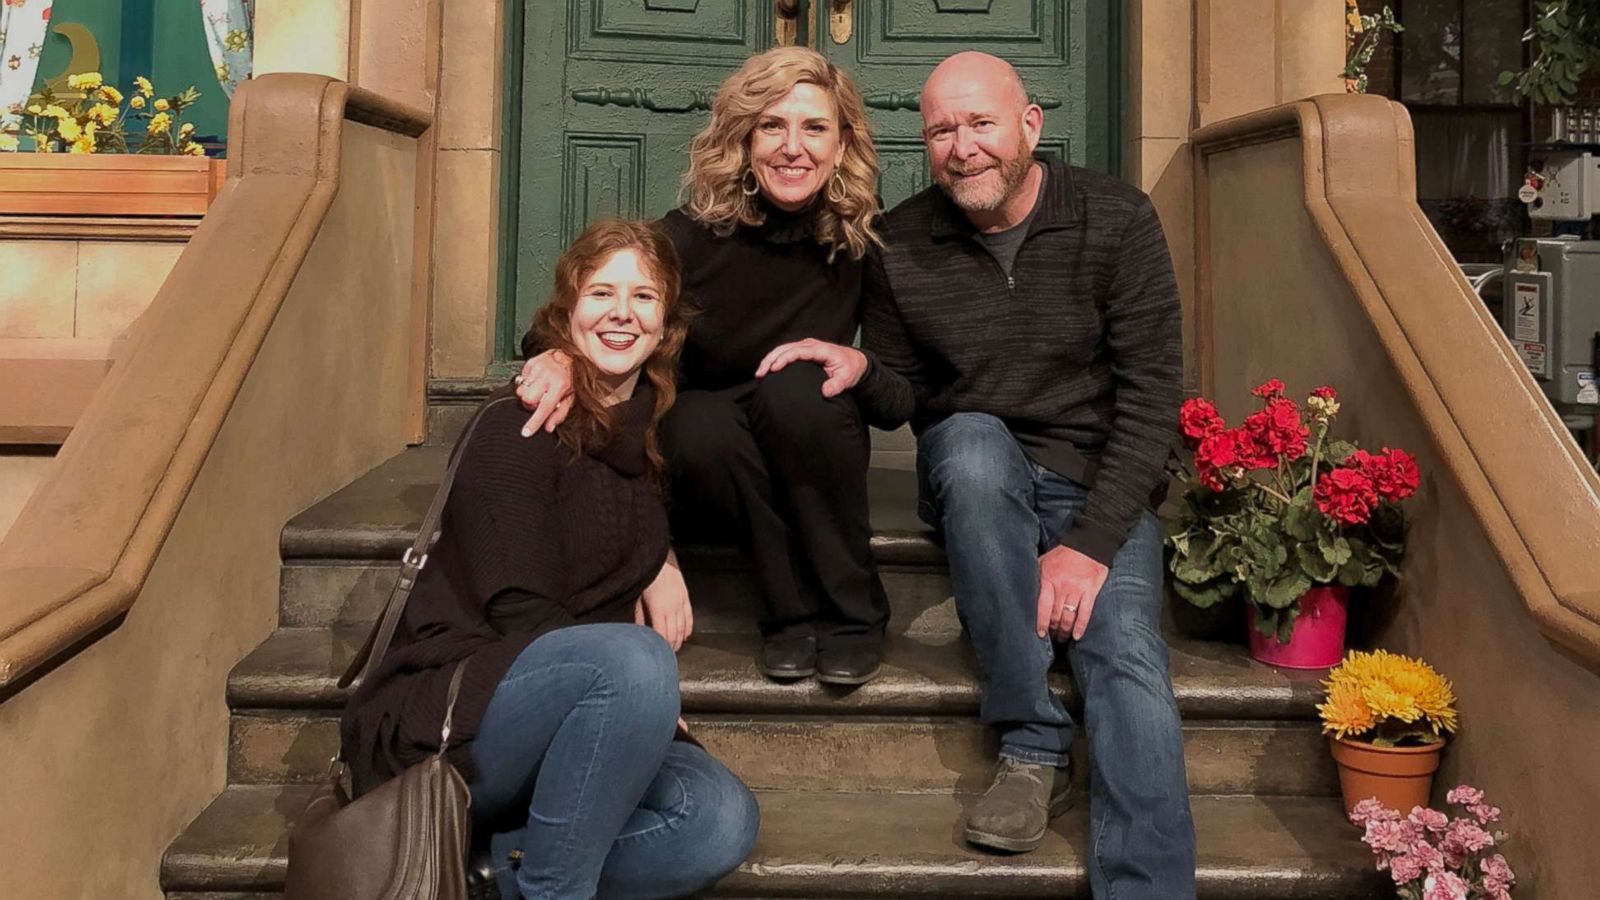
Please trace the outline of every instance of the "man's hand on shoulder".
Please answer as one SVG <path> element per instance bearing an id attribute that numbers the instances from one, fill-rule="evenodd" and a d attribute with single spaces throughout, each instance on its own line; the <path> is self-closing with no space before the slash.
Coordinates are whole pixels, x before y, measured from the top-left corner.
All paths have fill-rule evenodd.
<path id="1" fill-rule="evenodd" d="M 1040 592 L 1037 609 L 1037 628 L 1040 638 L 1051 634 L 1057 641 L 1080 640 L 1087 629 L 1098 595 L 1108 576 L 1108 568 L 1092 558 L 1066 546 L 1057 546 L 1040 557 Z"/>
<path id="2" fill-rule="evenodd" d="M 825 397 L 834 397 L 858 385 L 868 369 L 868 358 L 858 349 L 808 338 L 801 341 L 780 345 L 769 352 L 759 365 L 755 374 L 758 379 L 782 369 L 791 363 L 805 361 L 817 363 L 823 368 L 826 378 L 821 390 Z"/>

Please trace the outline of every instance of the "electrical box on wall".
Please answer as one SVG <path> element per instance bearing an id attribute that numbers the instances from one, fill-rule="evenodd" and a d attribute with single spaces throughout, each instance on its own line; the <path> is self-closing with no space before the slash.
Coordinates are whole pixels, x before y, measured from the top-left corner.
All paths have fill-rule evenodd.
<path id="1" fill-rule="evenodd" d="M 1554 221 L 1582 221 L 1600 213 L 1600 158 L 1591 152 L 1560 152 L 1530 161 L 1529 189 L 1533 196 L 1524 198 L 1531 218 Z"/>
<path id="2" fill-rule="evenodd" d="M 1515 241 L 1512 266 L 1508 266 L 1503 325 L 1513 347 L 1556 407 L 1600 406 L 1600 386 L 1595 383 L 1596 346 L 1600 341 L 1600 241 L 1582 241 L 1572 238 L 1526 238 Z"/>

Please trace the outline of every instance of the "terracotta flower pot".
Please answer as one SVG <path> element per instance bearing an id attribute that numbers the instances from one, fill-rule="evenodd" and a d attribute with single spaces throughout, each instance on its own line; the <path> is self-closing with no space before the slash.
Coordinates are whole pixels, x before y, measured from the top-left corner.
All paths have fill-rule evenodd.
<path id="1" fill-rule="evenodd" d="M 1339 585 L 1312 588 L 1299 598 L 1300 612 L 1295 621 L 1289 643 L 1280 643 L 1275 635 L 1265 635 L 1256 629 L 1257 609 L 1253 603 L 1247 603 L 1249 646 L 1252 659 L 1277 667 L 1295 669 L 1321 669 L 1337 665 L 1344 656 L 1347 617 L 1348 587 Z"/>
<path id="2" fill-rule="evenodd" d="M 1331 752 L 1338 767 L 1347 814 L 1362 800 L 1374 796 L 1385 806 L 1407 814 L 1416 806 L 1428 807 L 1434 774 L 1439 766 L 1443 742 L 1427 745 L 1388 748 L 1346 739 L 1331 738 L 1330 743 Z"/>

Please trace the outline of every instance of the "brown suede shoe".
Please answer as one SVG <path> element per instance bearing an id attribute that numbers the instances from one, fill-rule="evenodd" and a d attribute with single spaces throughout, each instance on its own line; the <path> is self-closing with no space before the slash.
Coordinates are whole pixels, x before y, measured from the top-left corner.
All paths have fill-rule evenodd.
<path id="1" fill-rule="evenodd" d="M 978 846 L 1018 853 L 1030 851 L 1038 847 L 1044 838 L 1050 820 L 1072 806 L 1069 768 L 1024 763 L 1013 759 L 1001 758 L 991 787 L 970 811 L 964 831 L 965 840 Z"/>

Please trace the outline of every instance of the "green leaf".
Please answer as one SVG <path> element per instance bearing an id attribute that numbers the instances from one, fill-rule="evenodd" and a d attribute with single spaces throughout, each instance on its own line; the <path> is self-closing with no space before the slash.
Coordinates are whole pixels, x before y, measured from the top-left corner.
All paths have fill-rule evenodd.
<path id="1" fill-rule="evenodd" d="M 1323 456 L 1324 460 L 1335 466 L 1341 465 L 1358 449 L 1351 442 L 1340 440 L 1329 441 L 1325 448 Z"/>
<path id="2" fill-rule="evenodd" d="M 1319 534 L 1318 543 L 1318 548 L 1325 560 L 1335 567 L 1342 566 L 1351 559 L 1353 552 L 1351 541 L 1342 535 Z"/>
<path id="3" fill-rule="evenodd" d="M 1302 570 L 1315 582 L 1324 583 L 1332 581 L 1338 570 L 1338 566 L 1326 558 L 1324 554 L 1310 543 L 1297 545 L 1296 550 L 1297 559 Z"/>
<path id="4" fill-rule="evenodd" d="M 1295 605 L 1297 600 L 1312 586 L 1312 578 L 1297 566 L 1283 572 L 1281 576 L 1271 582 L 1261 600 L 1265 605 L 1278 609 L 1286 609 Z"/>
<path id="5" fill-rule="evenodd" d="M 1283 611 L 1278 617 L 1278 625 L 1275 637 L 1280 644 L 1288 644 L 1292 638 L 1294 625 L 1299 613 L 1298 607 L 1291 607 Z"/>
<path id="6" fill-rule="evenodd" d="M 1501 86 L 1506 86 L 1511 84 L 1515 80 L 1516 74 L 1510 71 L 1503 71 L 1498 78 L 1498 84 Z"/>
<path id="7" fill-rule="evenodd" d="M 1184 600 L 1201 609 L 1209 608 L 1229 598 L 1237 587 L 1232 581 L 1220 580 L 1211 584 L 1198 586 L 1177 582 L 1172 583 L 1175 590 Z"/>

